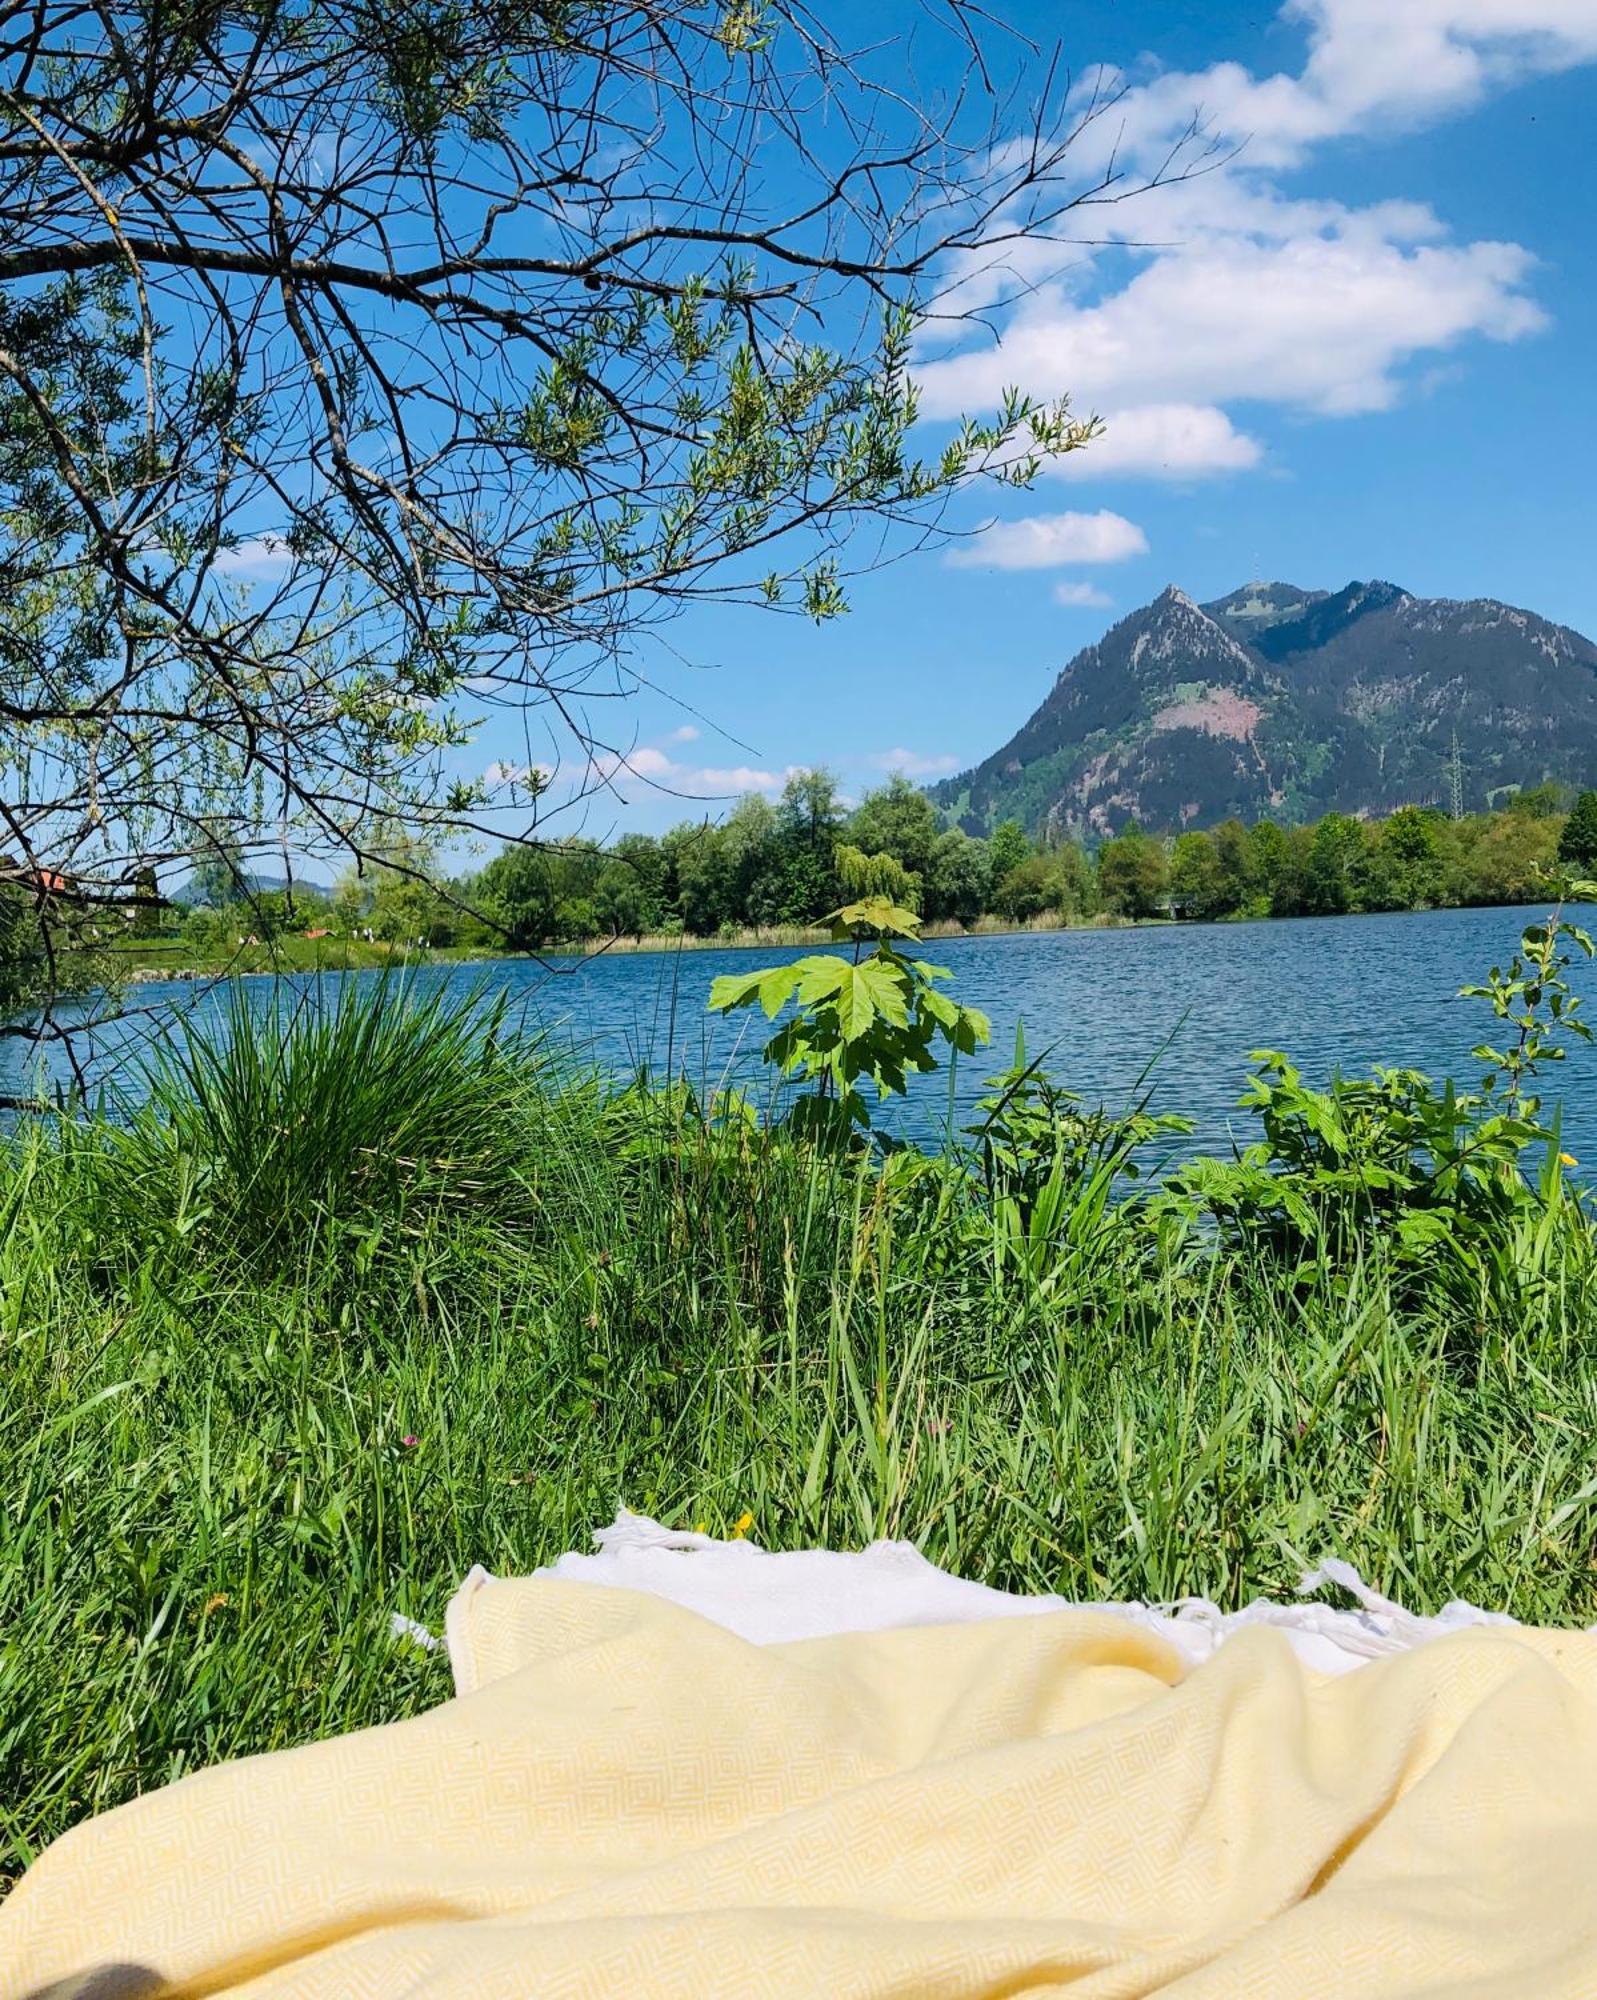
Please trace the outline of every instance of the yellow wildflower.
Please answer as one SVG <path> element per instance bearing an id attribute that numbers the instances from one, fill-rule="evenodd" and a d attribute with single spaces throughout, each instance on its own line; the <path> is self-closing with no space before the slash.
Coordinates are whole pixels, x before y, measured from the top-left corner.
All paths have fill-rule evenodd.
<path id="1" fill-rule="evenodd" d="M 754 1517 L 751 1511 L 745 1511 L 733 1525 L 732 1533 L 734 1537 L 742 1537 L 754 1523 Z"/>
<path id="2" fill-rule="evenodd" d="M 1578 1165 L 1578 1161 L 1576 1157 L 1566 1152 L 1562 1152 L 1559 1156 L 1560 1163 L 1566 1166 L 1573 1167 Z"/>
<path id="3" fill-rule="evenodd" d="M 212 1594 L 206 1601 L 202 1609 L 201 1615 L 202 1619 L 219 1609 L 227 1607 L 230 1603 L 230 1597 L 225 1593 L 218 1592 Z"/>

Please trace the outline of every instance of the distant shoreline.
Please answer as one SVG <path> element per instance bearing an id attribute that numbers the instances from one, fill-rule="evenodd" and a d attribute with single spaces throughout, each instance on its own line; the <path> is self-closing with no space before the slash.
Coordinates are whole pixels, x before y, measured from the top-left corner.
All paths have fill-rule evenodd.
<path id="1" fill-rule="evenodd" d="M 835 943 L 831 931 L 823 926 L 773 926 L 761 929 L 741 929 L 734 935 L 697 936 L 692 934 L 646 933 L 640 938 L 627 937 L 535 953 L 491 955 L 485 962 L 504 957 L 556 957 L 582 960 L 610 955 L 714 950 L 787 949 Z M 919 933 L 920 943 L 937 943 L 998 936 L 1048 934 L 1065 931 L 1143 928 L 1175 928 L 1175 920 L 1169 918 L 1135 919 L 1106 914 L 1078 919 L 1036 919 L 1024 924 L 983 918 L 970 928 L 947 922 L 933 922 Z"/>
<path id="2" fill-rule="evenodd" d="M 836 942 L 823 926 L 773 926 L 762 929 L 744 928 L 731 935 L 700 936 L 688 933 L 655 933 L 527 951 L 495 951 L 476 946 L 408 950 L 363 940 L 317 940 L 315 953 L 306 948 L 310 941 L 294 936 L 221 962 L 164 963 L 153 955 L 134 954 L 125 975 L 125 985 L 207 983 L 226 979 L 326 972 L 344 973 L 434 965 L 465 969 L 512 963 L 542 963 L 568 970 L 604 957 L 827 947 Z M 1269 924 L 1324 920 L 1319 918 L 1229 917 L 1214 923 L 1190 923 L 1167 917 L 1133 918 L 1103 913 L 1091 917 L 1064 919 L 1042 916 L 1020 924 L 985 917 L 969 928 L 945 921 L 932 923 L 921 934 L 920 943 L 930 946 L 978 939 L 1117 930 L 1223 929 L 1235 924 Z M 1431 915 L 1476 908 L 1540 909 L 1541 903 L 1441 905 Z M 1426 914 L 1420 911 L 1346 912 L 1344 916 Z"/>
<path id="3" fill-rule="evenodd" d="M 294 936 L 221 961 L 177 962 L 175 945 L 170 962 L 149 953 L 133 954 L 125 975 L 127 985 L 206 983 L 227 978 L 269 977 L 287 973 L 372 971 L 392 964 L 413 968 L 430 964 L 464 968 L 520 962 L 558 961 L 567 966 L 610 956 L 761 949 L 778 950 L 830 945 L 835 942 L 825 926 L 773 926 L 741 929 L 732 935 L 700 936 L 688 933 L 655 933 L 552 947 L 539 951 L 496 951 L 475 947 L 446 947 L 409 950 L 363 941 L 317 940 L 318 946 L 331 946 L 313 954 L 303 949 L 308 941 Z M 933 923 L 921 933 L 921 943 L 934 944 L 981 938 L 1116 929 L 1177 928 L 1174 918 L 1135 919 L 1103 914 L 1071 920 L 1040 918 L 1021 924 L 986 918 L 968 928 L 948 922 Z"/>

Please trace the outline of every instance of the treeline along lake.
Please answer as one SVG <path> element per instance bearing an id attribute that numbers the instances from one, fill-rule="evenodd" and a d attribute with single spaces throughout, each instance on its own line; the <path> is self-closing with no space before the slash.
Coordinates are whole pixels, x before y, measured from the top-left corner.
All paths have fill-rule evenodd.
<path id="1" fill-rule="evenodd" d="M 1483 1002 L 1458 999 L 1458 989 L 1510 958 L 1524 924 L 1544 913 L 1532 906 L 1219 925 L 1032 932 L 938 940 L 925 954 L 953 970 L 953 993 L 992 1017 L 993 1043 L 976 1059 L 914 1083 L 907 1102 L 883 1107 L 883 1127 L 929 1144 L 967 1120 L 990 1077 L 1009 1062 L 1021 1024 L 1028 1054 L 1089 1103 L 1118 1107 L 1146 1088 L 1156 1109 L 1186 1112 L 1197 1124 L 1182 1151 L 1223 1151 L 1252 1137 L 1251 1120 L 1236 1110 L 1252 1049 L 1284 1050 L 1313 1083 L 1382 1066 L 1411 1067 L 1473 1088 L 1480 1067 L 1470 1052 L 1497 1027 Z M 737 1080 L 762 1093 L 771 1088 L 755 1058 L 766 1033 L 763 1016 L 712 1017 L 704 1010 L 711 977 L 804 954 L 767 947 L 426 967 L 405 976 L 454 988 L 507 993 L 512 1019 L 548 1036 L 551 1046 L 621 1077 L 646 1064 L 656 1074 L 684 1074 L 703 1091 Z M 176 983 L 132 988 L 122 1016 L 95 1026 L 87 1072 L 92 1087 L 124 1099 L 137 1090 L 138 1057 L 186 1009 L 216 1012 L 222 1004 L 217 987 Z M 1579 1158 L 1597 1158 L 1597 1052 L 1578 1045 L 1545 1084 L 1546 1108 L 1561 1107 L 1563 1144 Z M 70 1074 L 60 1051 L 30 1055 L 15 1041 L 3 1051 L 4 1091 L 18 1093 L 41 1063 L 56 1082 Z M 1577 993 L 1597 991 L 1593 966 L 1572 968 Z M 278 980 L 299 995 L 314 987 L 314 976 Z M 266 1004 L 275 982 L 262 977 L 248 983 Z M 377 979 L 376 973 L 328 973 L 323 981 Z"/>

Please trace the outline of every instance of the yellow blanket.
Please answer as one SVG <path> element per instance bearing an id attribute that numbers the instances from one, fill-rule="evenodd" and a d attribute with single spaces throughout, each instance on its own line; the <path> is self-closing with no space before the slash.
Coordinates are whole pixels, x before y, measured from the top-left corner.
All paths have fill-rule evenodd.
<path id="1" fill-rule="evenodd" d="M 1597 1637 L 1530 1630 L 1471 1631 L 1330 1681 L 1304 1671 L 1278 1632 L 1246 1630 L 1189 1673 L 1161 1641 L 1103 1614 L 1076 1613 L 753 1647 L 669 1604 L 628 1592 L 538 1580 L 479 1594 L 465 1614 L 469 1693 L 414 1721 L 207 1771 L 74 1830 L 44 1855 L 0 1913 L 0 1995 L 218 1994 L 277 2000 L 492 1996 L 1014 1996 L 1437 1996 L 1539 2000 L 1597 1993 Z"/>

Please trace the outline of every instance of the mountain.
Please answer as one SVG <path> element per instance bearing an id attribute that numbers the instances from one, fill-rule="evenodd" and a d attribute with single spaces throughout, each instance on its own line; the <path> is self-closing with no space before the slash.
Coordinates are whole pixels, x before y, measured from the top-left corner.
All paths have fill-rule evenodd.
<path id="1" fill-rule="evenodd" d="M 1309 820 L 1329 810 L 1379 815 L 1406 803 L 1450 803 L 1455 767 L 1467 809 L 1483 809 L 1511 790 L 1551 778 L 1581 786 L 1597 783 L 1597 646 L 1574 631 L 1495 600 L 1421 599 L 1390 583 L 1368 580 L 1331 592 L 1260 581 L 1201 606 L 1173 585 L 1071 660 L 1034 714 L 1002 748 L 969 771 L 932 787 L 933 799 L 974 832 L 1014 816 L 1032 832 L 1097 835 L 1135 820 L 1156 831 L 1211 824 L 1230 816 Z"/>
<path id="2" fill-rule="evenodd" d="M 258 873 L 247 869 L 243 873 L 248 895 L 260 895 L 283 891 L 291 887 L 288 876 Z M 324 902 L 332 900 L 333 890 L 328 884 L 296 875 L 291 885 L 296 898 Z M 205 901 L 204 893 L 192 875 L 171 893 L 170 901 L 178 906 L 197 907 Z"/>

